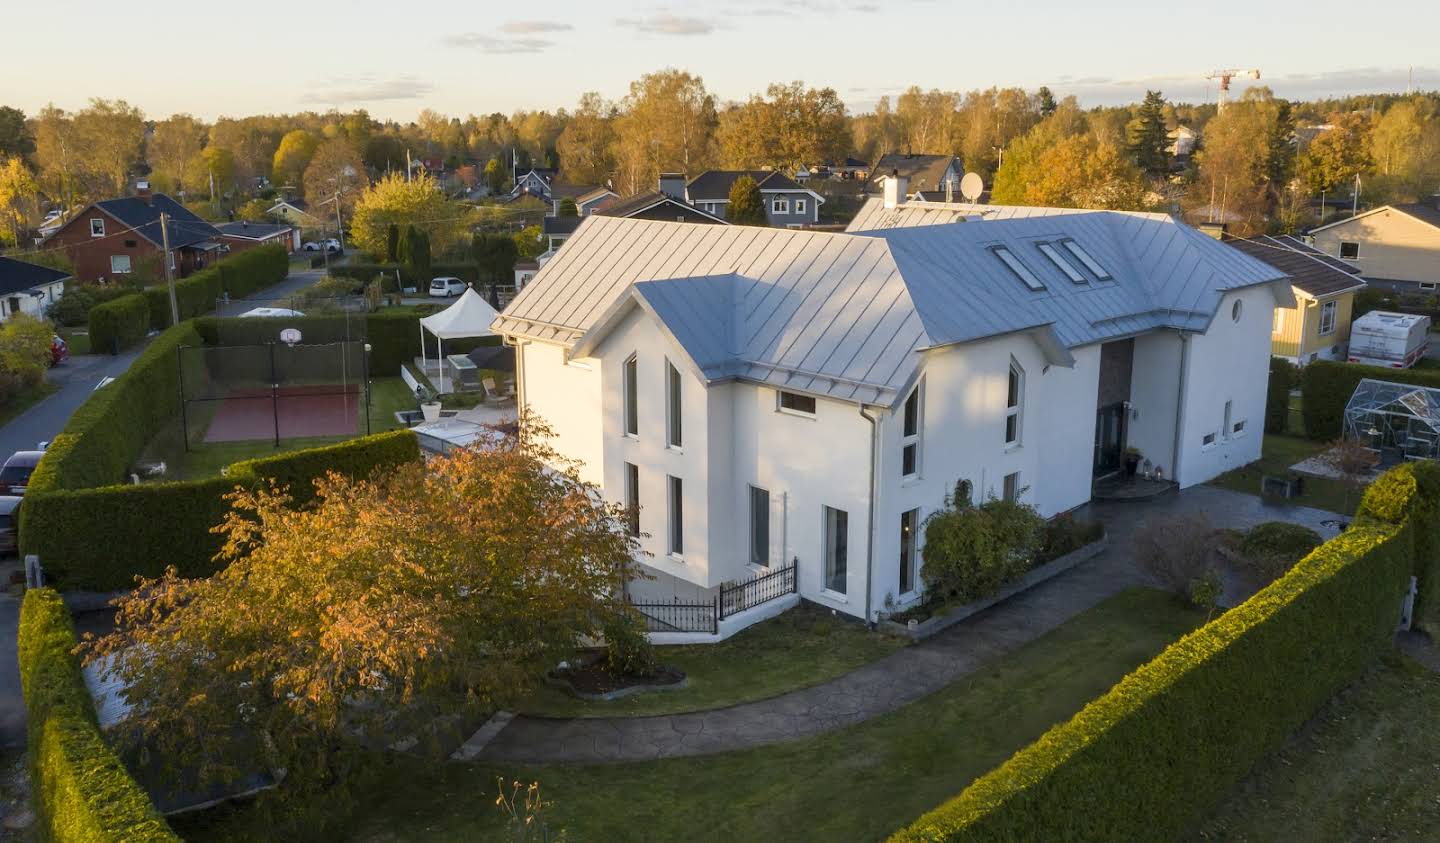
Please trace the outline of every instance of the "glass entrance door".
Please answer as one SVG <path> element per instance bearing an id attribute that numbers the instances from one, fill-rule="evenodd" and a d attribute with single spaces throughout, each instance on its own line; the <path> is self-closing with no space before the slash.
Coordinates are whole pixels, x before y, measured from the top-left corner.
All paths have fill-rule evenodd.
<path id="1" fill-rule="evenodd" d="M 1123 403 L 1116 403 L 1099 408 L 1097 415 L 1094 463 L 1094 475 L 1098 477 L 1112 474 L 1119 471 L 1122 465 L 1125 445 L 1125 409 Z"/>

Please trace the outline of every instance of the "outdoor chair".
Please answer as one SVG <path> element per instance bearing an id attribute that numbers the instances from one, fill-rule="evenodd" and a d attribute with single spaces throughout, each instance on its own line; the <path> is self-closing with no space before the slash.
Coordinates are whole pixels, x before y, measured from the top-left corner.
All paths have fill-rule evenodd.
<path id="1" fill-rule="evenodd" d="M 507 382 L 503 392 L 493 378 L 487 377 L 482 381 L 486 394 L 486 402 L 494 406 L 500 406 L 514 401 L 514 395 L 513 386 Z"/>

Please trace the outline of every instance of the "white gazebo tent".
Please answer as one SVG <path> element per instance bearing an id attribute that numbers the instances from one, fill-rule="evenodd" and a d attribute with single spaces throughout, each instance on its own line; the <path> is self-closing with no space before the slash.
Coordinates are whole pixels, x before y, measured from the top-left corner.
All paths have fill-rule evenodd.
<path id="1" fill-rule="evenodd" d="M 443 345 L 444 340 L 495 335 L 489 325 L 499 316 L 486 300 L 472 288 L 468 287 L 456 302 L 442 311 L 420 319 L 421 332 L 422 368 L 426 363 L 425 331 L 429 331 L 437 339 L 437 360 L 441 362 L 439 390 L 445 392 L 445 375 Z"/>

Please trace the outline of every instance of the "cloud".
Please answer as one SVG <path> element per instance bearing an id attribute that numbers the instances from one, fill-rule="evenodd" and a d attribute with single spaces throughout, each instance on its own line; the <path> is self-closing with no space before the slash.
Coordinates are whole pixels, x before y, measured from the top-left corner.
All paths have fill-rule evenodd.
<path id="1" fill-rule="evenodd" d="M 377 79 L 367 76 L 345 76 L 335 77 L 313 86 L 299 98 L 306 103 L 331 104 L 400 100 L 420 98 L 434 89 L 433 84 L 412 75 L 405 75 L 389 79 Z"/>
<path id="2" fill-rule="evenodd" d="M 1362 67 L 1329 71 L 1263 75 L 1258 81 L 1239 77 L 1232 82 L 1231 98 L 1239 98 L 1249 86 L 1269 86 L 1279 98 L 1308 99 L 1382 92 L 1397 92 L 1405 90 L 1408 80 L 1409 68 Z M 1059 95 L 1076 95 L 1085 105 L 1111 105 L 1138 102 L 1147 90 L 1160 90 L 1173 102 L 1213 102 L 1218 94 L 1218 81 L 1205 80 L 1203 72 L 1182 74 L 1167 74 L 1128 79 L 1059 77 L 1052 85 Z M 1415 67 L 1414 74 L 1416 88 L 1422 90 L 1433 87 L 1440 78 L 1440 67 Z"/>
<path id="3" fill-rule="evenodd" d="M 442 40 L 447 46 L 459 48 L 478 49 L 483 52 L 495 54 L 511 54 L 538 53 L 554 45 L 553 41 L 537 38 L 499 38 L 474 32 L 468 32 L 447 36 Z"/>
<path id="4" fill-rule="evenodd" d="M 676 15 L 666 12 L 662 12 L 642 18 L 620 18 L 616 20 L 616 25 L 632 28 L 640 32 L 665 35 L 684 36 L 703 35 L 712 33 L 717 27 L 713 22 L 705 19 L 690 16 Z"/>
<path id="5" fill-rule="evenodd" d="M 727 13 L 733 16 L 772 17 L 812 16 L 818 14 L 838 14 L 848 12 L 867 14 L 880 12 L 880 5 L 872 2 L 826 2 L 814 0 L 754 0 L 754 2 L 741 2 L 730 8 Z"/>
<path id="6" fill-rule="evenodd" d="M 513 34 L 544 33 L 571 31 L 573 28 L 570 24 L 541 20 L 510 21 L 501 26 L 500 31 Z"/>

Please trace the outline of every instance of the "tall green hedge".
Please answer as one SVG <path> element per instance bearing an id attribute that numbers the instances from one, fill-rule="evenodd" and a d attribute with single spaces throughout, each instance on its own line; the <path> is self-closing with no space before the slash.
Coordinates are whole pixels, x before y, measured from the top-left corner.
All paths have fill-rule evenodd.
<path id="1" fill-rule="evenodd" d="M 434 277 L 457 277 L 468 283 L 479 282 L 480 269 L 474 262 L 461 263 L 432 263 L 427 272 L 419 273 L 415 267 L 398 263 L 352 263 L 331 267 L 330 275 L 349 278 L 368 283 L 380 274 L 385 278 L 384 288 L 388 293 L 396 290 L 395 276 L 397 269 L 404 283 L 417 285 L 426 284 Z M 495 279 L 501 284 L 513 283 L 513 276 Z"/>
<path id="2" fill-rule="evenodd" d="M 47 588 L 27 591 L 22 605 L 18 636 L 18 658 L 27 716 L 27 746 L 32 796 L 40 838 L 59 843 L 131 842 L 152 843 L 179 841 L 141 787 L 136 783 L 98 728 L 93 707 L 73 651 L 77 641 L 68 612 L 56 592 Z"/>
<path id="3" fill-rule="evenodd" d="M 313 480 L 328 471 L 353 476 L 367 476 L 375 471 L 419 459 L 418 441 L 412 431 L 400 430 L 354 439 L 334 445 L 288 452 L 232 465 L 226 477 L 184 481 L 27 492 L 22 530 L 25 552 L 38 554 L 47 577 L 66 590 L 113 591 L 134 587 L 134 576 L 157 577 L 172 564 L 183 576 L 208 576 L 216 571 L 215 557 L 223 540 L 210 531 L 222 521 L 229 508 L 223 496 L 238 486 L 249 486 L 266 477 L 290 487 L 299 501 L 313 498 Z"/>
<path id="4" fill-rule="evenodd" d="M 1414 524 L 1415 562 L 1413 572 L 1417 579 L 1417 599 L 1412 615 L 1412 624 L 1434 637 L 1440 636 L 1440 464 L 1432 462 L 1409 462 L 1387 472 L 1368 487 L 1357 513 L 1357 520 L 1375 522 L 1396 522 L 1408 519 Z"/>
<path id="5" fill-rule="evenodd" d="M 176 303 L 182 321 L 209 313 L 215 309 L 216 301 L 227 291 L 233 299 L 246 296 L 284 280 L 288 274 L 288 255 L 282 246 L 264 246 L 237 253 L 176 282 Z M 145 289 L 139 297 L 145 302 L 147 329 L 164 330 L 172 324 L 172 316 L 168 286 L 164 283 Z M 96 312 L 103 304 L 91 310 L 92 344 Z M 131 344 L 146 334 L 143 329 L 138 336 L 121 346 Z"/>
<path id="6" fill-rule="evenodd" d="M 133 294 L 125 295 L 94 306 L 90 309 L 88 317 L 90 339 L 92 347 L 96 352 L 116 353 L 137 343 L 146 336 L 151 326 L 150 317 L 150 307 L 144 294 L 138 292 Z"/>
<path id="7" fill-rule="evenodd" d="M 1254 763 L 1277 746 L 1389 645 L 1414 559 L 1416 524 L 1369 519 L 1320 547 L 1256 596 L 1177 642 L 1076 715 L 893 837 L 896 841 L 973 840 L 1174 840 L 1223 797 Z M 1401 489 L 1414 495 L 1415 482 Z"/>
<path id="8" fill-rule="evenodd" d="M 1265 433 L 1282 434 L 1287 432 L 1289 426 L 1290 404 L 1290 392 L 1298 383 L 1297 367 L 1284 358 L 1272 357 L 1270 363 L 1265 416 Z"/>
<path id="9" fill-rule="evenodd" d="M 1342 433 L 1344 410 L 1360 381 L 1366 378 L 1423 386 L 1440 388 L 1440 372 L 1433 369 L 1395 369 L 1321 360 L 1308 364 L 1301 372 L 1301 385 L 1303 400 L 1303 411 L 1307 436 L 1312 439 L 1329 440 L 1339 437 Z"/>

